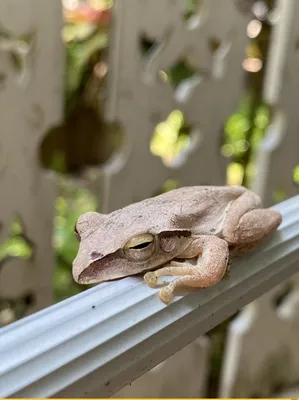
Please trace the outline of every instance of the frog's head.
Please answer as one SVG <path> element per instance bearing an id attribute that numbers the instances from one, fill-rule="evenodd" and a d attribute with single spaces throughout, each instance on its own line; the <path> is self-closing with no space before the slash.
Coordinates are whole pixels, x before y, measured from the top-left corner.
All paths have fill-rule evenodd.
<path id="1" fill-rule="evenodd" d="M 73 263 L 73 276 L 75 281 L 81 284 L 99 283 L 121 278 L 157 268 L 173 259 L 183 252 L 192 240 L 190 230 L 176 229 L 169 215 L 169 210 L 164 213 L 160 211 L 156 217 L 153 207 L 140 206 L 139 202 L 109 214 L 101 214 L 94 212 L 85 213 L 78 218 L 75 228 L 75 232 L 80 242 L 78 253 Z"/>

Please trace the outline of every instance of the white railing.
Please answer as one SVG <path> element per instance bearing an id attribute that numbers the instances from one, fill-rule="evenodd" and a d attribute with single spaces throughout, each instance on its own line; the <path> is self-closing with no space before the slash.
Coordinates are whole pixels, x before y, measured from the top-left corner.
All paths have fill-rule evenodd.
<path id="1" fill-rule="evenodd" d="M 117 391 L 179 350 L 233 314 L 238 310 L 299 271 L 299 195 L 275 206 L 283 213 L 283 222 L 279 229 L 257 249 L 234 262 L 229 280 L 225 280 L 209 289 L 192 292 L 182 297 L 177 297 L 172 304 L 165 306 L 159 299 L 156 291 L 147 287 L 140 278 L 130 278 L 97 286 L 55 305 L 3 328 L 0 333 L 0 397 L 104 397 L 113 395 Z"/>

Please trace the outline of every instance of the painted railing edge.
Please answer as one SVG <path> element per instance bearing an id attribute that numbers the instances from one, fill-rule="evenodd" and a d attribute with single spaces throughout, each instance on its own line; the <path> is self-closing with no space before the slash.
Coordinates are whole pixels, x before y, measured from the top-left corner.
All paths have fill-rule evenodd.
<path id="1" fill-rule="evenodd" d="M 235 260 L 232 267 L 229 280 L 225 280 L 211 288 L 192 292 L 177 298 L 168 307 L 159 300 L 156 290 L 148 288 L 140 278 L 130 278 L 97 286 L 10 325 L 0 330 L 0 397 L 108 397 L 167 358 L 171 355 L 233 314 L 241 308 L 299 271 L 299 195 L 272 207 L 280 210 L 283 215 L 283 222 L 277 231 L 256 250 Z"/>

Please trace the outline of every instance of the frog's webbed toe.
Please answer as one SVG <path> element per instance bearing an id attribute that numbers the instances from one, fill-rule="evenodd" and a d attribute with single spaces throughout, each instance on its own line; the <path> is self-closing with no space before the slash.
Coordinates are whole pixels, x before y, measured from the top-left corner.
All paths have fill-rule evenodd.
<path id="1" fill-rule="evenodd" d="M 167 304 L 171 302 L 173 298 L 173 291 L 169 286 L 163 287 L 165 288 L 160 289 L 159 294 L 159 296 L 162 301 Z"/>
<path id="2" fill-rule="evenodd" d="M 157 284 L 158 280 L 158 278 L 155 272 L 148 272 L 144 275 L 144 279 L 148 286 L 152 288 L 155 288 Z"/>
<path id="3" fill-rule="evenodd" d="M 207 288 L 219 282 L 224 276 L 227 268 L 229 251 L 227 242 L 214 236 L 203 236 L 193 241 L 193 246 L 197 246 L 199 255 L 196 264 L 194 265 L 189 261 L 182 262 L 172 261 L 169 266 L 163 267 L 155 271 L 147 272 L 144 277 L 147 284 L 151 287 L 155 287 L 157 284 L 158 278 L 164 276 L 178 276 L 178 278 L 172 281 L 165 287 L 161 289 L 159 295 L 161 300 L 168 304 L 172 299 L 174 290 L 178 287 L 183 286 L 197 288 Z"/>

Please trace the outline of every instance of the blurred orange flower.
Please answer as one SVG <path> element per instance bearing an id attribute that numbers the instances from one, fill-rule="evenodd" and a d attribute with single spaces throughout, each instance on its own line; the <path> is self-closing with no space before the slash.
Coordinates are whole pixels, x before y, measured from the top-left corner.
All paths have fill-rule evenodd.
<path id="1" fill-rule="evenodd" d="M 109 7 L 108 9 L 96 10 L 89 5 L 85 3 L 83 3 L 73 10 L 67 9 L 64 10 L 64 18 L 67 23 L 91 23 L 102 27 L 107 26 L 110 21 L 111 17 L 111 10 Z"/>

